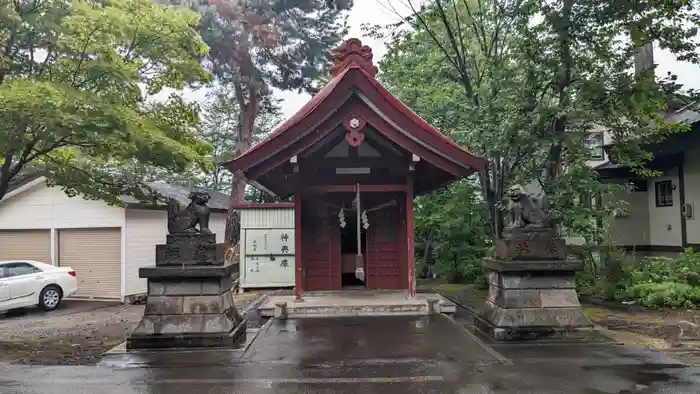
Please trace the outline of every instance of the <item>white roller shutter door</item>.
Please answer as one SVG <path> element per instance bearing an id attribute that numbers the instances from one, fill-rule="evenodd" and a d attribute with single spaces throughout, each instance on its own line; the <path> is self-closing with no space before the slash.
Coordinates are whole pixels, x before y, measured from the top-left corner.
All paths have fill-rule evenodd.
<path id="1" fill-rule="evenodd" d="M 0 230 L 0 260 L 33 260 L 52 265 L 51 254 L 50 230 Z"/>
<path id="2" fill-rule="evenodd" d="M 90 228 L 88 229 L 63 229 L 58 231 L 59 247 L 59 265 L 73 268 L 76 272 L 78 283 L 78 290 L 77 297 L 121 299 L 121 230 L 117 228 Z"/>

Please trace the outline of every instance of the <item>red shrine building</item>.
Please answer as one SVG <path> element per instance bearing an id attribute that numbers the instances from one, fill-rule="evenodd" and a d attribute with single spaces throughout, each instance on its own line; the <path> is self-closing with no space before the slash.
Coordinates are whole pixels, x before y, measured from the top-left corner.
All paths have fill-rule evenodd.
<path id="1" fill-rule="evenodd" d="M 306 291 L 323 291 L 362 287 L 368 289 L 407 290 L 411 296 L 415 294 L 414 224 L 413 201 L 415 196 L 428 192 L 485 168 L 486 161 L 464 149 L 423 120 L 381 85 L 376 78 L 378 71 L 372 61 L 372 50 L 357 39 L 350 39 L 334 51 L 331 81 L 292 117 L 280 126 L 268 137 L 237 158 L 225 164 L 230 171 L 255 187 L 282 198 L 293 196 L 295 211 L 295 286 L 298 299 Z"/>

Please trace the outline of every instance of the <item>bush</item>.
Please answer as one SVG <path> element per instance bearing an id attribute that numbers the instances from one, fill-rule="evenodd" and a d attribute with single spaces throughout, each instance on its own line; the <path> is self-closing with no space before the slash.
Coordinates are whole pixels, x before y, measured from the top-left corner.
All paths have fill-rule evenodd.
<path id="1" fill-rule="evenodd" d="M 627 262 L 622 252 L 612 249 L 601 252 L 600 268 L 595 264 L 586 263 L 586 269 L 577 277 L 577 286 L 581 294 L 594 296 L 609 300 L 626 301 L 635 301 L 644 307 L 664 307 L 692 309 L 700 305 L 700 254 L 690 249 L 686 250 L 676 258 L 656 257 L 648 257 L 636 262 Z"/>
<path id="2" fill-rule="evenodd" d="M 445 258 L 433 266 L 433 272 L 440 278 L 446 279 L 448 283 L 465 284 L 475 284 L 479 285 L 486 282 L 486 277 L 485 272 L 482 266 L 481 259 L 477 258 L 462 259 L 454 258 L 448 260 Z"/>
<path id="3" fill-rule="evenodd" d="M 580 248 L 572 252 L 574 258 L 582 259 L 584 263 L 584 270 L 577 275 L 577 288 L 580 294 L 611 300 L 615 299 L 618 292 L 624 289 L 629 282 L 629 276 L 630 266 L 625 259 L 625 252 L 620 249 L 612 247 L 605 247 L 603 248 Z"/>
<path id="4" fill-rule="evenodd" d="M 429 270 L 439 278 L 446 279 L 449 283 L 485 285 L 486 281 L 482 263 L 492 245 L 489 231 L 488 212 L 484 203 L 480 200 L 478 191 L 473 181 L 465 180 L 416 199 L 415 212 L 416 260 L 426 263 L 423 271 Z"/>
<path id="5" fill-rule="evenodd" d="M 632 281 L 635 283 L 661 283 L 670 281 L 674 282 L 687 283 L 691 285 L 697 284 L 698 273 L 700 272 L 700 254 L 690 249 L 685 252 L 675 259 L 660 257 L 651 257 L 642 261 L 632 274 Z"/>
<path id="6" fill-rule="evenodd" d="M 624 290 L 621 298 L 625 299 L 638 301 L 642 306 L 649 307 L 664 307 L 693 309 L 696 305 L 700 304 L 700 287 L 695 287 L 685 283 L 673 282 L 664 282 L 660 283 L 636 283 Z"/>

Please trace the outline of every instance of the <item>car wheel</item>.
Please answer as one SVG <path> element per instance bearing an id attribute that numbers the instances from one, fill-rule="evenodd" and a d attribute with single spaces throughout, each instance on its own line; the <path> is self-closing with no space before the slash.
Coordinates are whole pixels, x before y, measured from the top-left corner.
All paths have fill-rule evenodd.
<path id="1" fill-rule="evenodd" d="M 52 285 L 44 288 L 41 292 L 39 298 L 39 307 L 46 311 L 50 311 L 56 309 L 59 305 L 61 301 L 62 295 L 61 289 L 57 286 Z"/>

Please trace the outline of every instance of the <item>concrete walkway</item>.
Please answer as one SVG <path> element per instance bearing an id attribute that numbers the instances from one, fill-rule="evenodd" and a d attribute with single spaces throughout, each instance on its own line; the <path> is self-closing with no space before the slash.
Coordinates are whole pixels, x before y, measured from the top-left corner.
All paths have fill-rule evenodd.
<path id="1" fill-rule="evenodd" d="M 266 325 L 254 342 L 234 364 L 222 366 L 219 358 L 202 353 L 176 368 L 153 364 L 151 368 L 43 367 L 0 366 L 0 393 L 52 393 L 168 394 L 239 393 L 253 394 L 270 393 L 300 394 L 317 393 L 385 393 L 527 394 L 674 393 L 700 393 L 700 371 L 684 366 L 669 358 L 650 351 L 628 350 L 614 345 L 509 345 L 487 346 L 445 316 L 381 317 L 293 320 Z"/>
<path id="2" fill-rule="evenodd" d="M 372 316 L 429 315 L 429 300 L 435 301 L 440 313 L 454 313 L 456 309 L 455 304 L 438 294 L 434 293 L 420 293 L 411 298 L 404 292 L 399 293 L 380 291 L 346 290 L 341 292 L 311 293 L 304 295 L 303 301 L 297 301 L 294 296 L 286 295 L 274 295 L 267 298 L 257 309 L 262 316 L 270 317 L 274 316 L 275 305 L 282 303 L 286 304 L 288 316 L 293 317 L 321 317 L 326 318 L 330 316 L 337 317 Z"/>

